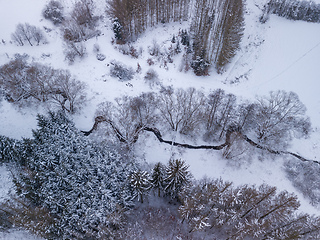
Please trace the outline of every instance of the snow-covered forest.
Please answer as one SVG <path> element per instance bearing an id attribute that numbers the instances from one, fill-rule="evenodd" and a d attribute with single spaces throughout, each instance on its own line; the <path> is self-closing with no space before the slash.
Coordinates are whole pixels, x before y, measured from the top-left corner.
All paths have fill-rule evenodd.
<path id="1" fill-rule="evenodd" d="M 73 0 L 0 0 L 0 228 L 0 239 L 264 239 L 320 239 L 320 233 L 320 119 L 319 76 L 318 57 L 320 53 L 320 1 L 315 0 Z"/>

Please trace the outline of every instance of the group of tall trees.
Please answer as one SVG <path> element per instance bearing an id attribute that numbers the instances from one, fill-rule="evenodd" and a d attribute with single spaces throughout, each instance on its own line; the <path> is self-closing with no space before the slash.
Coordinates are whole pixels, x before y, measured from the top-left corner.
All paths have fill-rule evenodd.
<path id="1" fill-rule="evenodd" d="M 206 75 L 210 64 L 214 65 L 218 72 L 223 72 L 226 64 L 231 60 L 239 46 L 242 37 L 244 26 L 244 6 L 243 1 L 229 0 L 205 0 L 197 1 L 187 0 L 153 1 L 129 0 L 125 1 L 115 0 L 111 0 L 109 3 L 108 13 L 115 19 L 114 28 L 117 40 L 124 41 L 131 41 L 136 39 L 148 27 L 156 25 L 154 24 L 176 21 L 183 21 L 192 18 L 191 22 L 190 31 L 192 36 L 193 60 L 199 62 L 193 65 L 194 70 L 197 75 Z"/>
<path id="2" fill-rule="evenodd" d="M 315 239 L 319 238 L 319 229 L 320 219 L 306 214 L 298 214 L 299 203 L 296 196 L 285 191 L 277 192 L 277 188 L 265 185 L 257 187 L 253 186 L 243 185 L 236 187 L 229 182 L 225 182 L 220 179 L 213 180 L 209 179 L 204 179 L 189 188 L 185 188 L 181 196 L 183 204 L 178 208 L 181 216 L 188 224 L 190 228 L 190 232 L 195 231 L 203 231 L 218 239 Z"/>
<path id="3" fill-rule="evenodd" d="M 264 12 L 260 20 L 262 22 L 267 21 L 269 14 L 275 14 L 282 17 L 293 20 L 301 20 L 311 22 L 320 22 L 320 5 L 312 1 L 296 0 L 271 0 L 264 6 Z"/>
<path id="4" fill-rule="evenodd" d="M 118 34 L 118 40 L 129 41 L 136 40 L 139 35 L 146 30 L 147 27 L 152 27 L 159 23 L 163 23 L 175 21 L 182 21 L 187 20 L 189 13 L 189 8 L 190 0 L 121 0 L 112 0 L 108 1 L 109 5 L 107 12 L 116 20 L 116 24 L 120 24 L 122 33 L 120 40 Z"/>
<path id="5" fill-rule="evenodd" d="M 244 28 L 244 5 L 243 1 L 231 0 L 203 0 L 199 1 L 195 1 L 195 10 L 190 29 L 193 36 L 193 42 L 194 58 L 199 57 L 212 64 L 214 64 L 218 72 L 223 72 L 223 68 L 235 54 L 236 50 L 238 50 Z"/>

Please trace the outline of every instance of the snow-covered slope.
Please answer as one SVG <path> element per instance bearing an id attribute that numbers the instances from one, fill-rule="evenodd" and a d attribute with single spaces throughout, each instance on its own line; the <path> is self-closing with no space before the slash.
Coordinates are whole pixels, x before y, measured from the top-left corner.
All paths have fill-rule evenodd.
<path id="1" fill-rule="evenodd" d="M 320 87 L 320 70 L 318 56 L 320 56 L 320 24 L 286 20 L 272 15 L 269 21 L 262 25 L 258 19 L 265 0 L 247 0 L 246 27 L 241 49 L 230 65 L 226 73 L 219 75 L 212 71 L 208 77 L 197 77 L 191 72 L 185 73 L 179 71 L 180 58 L 174 59 L 174 63 L 168 65 L 168 70 L 157 65 L 153 67 L 159 75 L 163 84 L 186 88 L 192 86 L 207 92 L 211 89 L 222 88 L 245 99 L 253 99 L 257 95 L 264 95 L 273 90 L 295 91 L 307 108 L 307 114 L 311 119 L 313 126 L 313 131 L 309 139 L 295 140 L 292 145 L 290 150 L 311 159 L 318 159 L 320 155 L 320 96 L 318 92 Z M 187 23 L 178 23 L 162 25 L 147 31 L 134 45 L 137 49 L 141 49 L 142 54 L 137 60 L 121 54 L 111 43 L 113 35 L 107 18 L 101 23 L 102 36 L 86 41 L 88 56 L 83 60 L 70 65 L 64 60 L 63 45 L 59 30 L 41 16 L 41 12 L 45 3 L 43 0 L 0 0 L 0 65 L 8 62 L 15 53 L 27 53 L 35 61 L 48 64 L 56 68 L 69 69 L 78 79 L 87 83 L 88 87 L 89 102 L 82 112 L 74 116 L 74 120 L 80 129 L 90 129 L 93 123 L 93 119 L 97 104 L 106 100 L 111 100 L 120 95 L 136 95 L 144 91 L 152 91 L 143 79 L 144 73 L 150 68 L 146 61 L 148 57 L 148 47 L 155 41 L 161 45 L 165 45 L 179 30 L 187 28 Z M 197 179 L 207 176 L 216 178 L 220 177 L 238 184 L 248 183 L 258 185 L 264 183 L 277 186 L 281 190 L 296 191 L 282 170 L 283 158 L 267 159 L 261 160 L 254 158 L 239 167 L 238 163 L 231 163 L 219 158 L 216 152 L 200 150 L 183 150 L 159 144 L 153 136 L 146 134 L 138 142 L 139 150 L 137 154 L 145 158 L 149 162 L 167 162 L 172 155 L 185 159 L 190 166 L 192 172 Z M 47 110 L 39 108 L 18 109 L 3 101 L 0 104 L 0 135 L 18 138 L 31 136 L 31 129 L 36 128 L 36 114 Z M 17 24 L 26 22 L 42 27 L 52 28 L 46 35 L 50 44 L 36 47 L 23 46 L 19 47 L 11 43 L 10 36 Z M 108 63 L 115 59 L 135 69 L 138 63 L 142 66 L 142 74 L 136 74 L 129 86 L 108 76 L 109 70 Z M 320 214 L 320 211 L 309 205 L 302 195 L 297 193 L 302 204 L 301 210 L 310 213 Z M 106 60 L 102 62 L 98 61 L 93 51 L 93 46 L 96 42 L 101 47 L 101 53 L 106 54 Z M 0 196 L 7 193 L 7 189 L 0 186 Z M 104 1 L 99 1 L 99 10 L 104 9 Z M 44 58 L 43 54 L 50 56 Z"/>

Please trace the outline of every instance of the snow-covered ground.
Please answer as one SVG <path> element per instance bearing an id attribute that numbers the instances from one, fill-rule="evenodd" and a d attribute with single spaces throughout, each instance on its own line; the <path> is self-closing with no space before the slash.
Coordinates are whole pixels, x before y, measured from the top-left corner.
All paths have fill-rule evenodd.
<path id="1" fill-rule="evenodd" d="M 191 72 L 185 73 L 179 71 L 180 59 L 175 59 L 174 63 L 168 65 L 168 70 L 157 66 L 153 67 L 159 75 L 163 84 L 186 88 L 192 86 L 207 92 L 211 89 L 221 88 L 245 99 L 253 99 L 257 95 L 264 95 L 273 90 L 295 91 L 307 108 L 307 114 L 311 119 L 313 131 L 309 139 L 294 140 L 290 150 L 308 158 L 317 160 L 320 155 L 320 97 L 319 93 L 320 85 L 320 68 L 318 59 L 320 55 L 320 24 L 297 21 L 291 21 L 274 16 L 265 24 L 261 25 L 258 20 L 261 9 L 265 0 L 247 0 L 246 20 L 247 26 L 243 40 L 241 49 L 230 65 L 226 73 L 219 75 L 212 71 L 208 77 L 197 77 Z M 106 100 L 112 100 L 116 97 L 124 94 L 131 95 L 136 95 L 144 91 L 152 91 L 144 82 L 143 77 L 145 72 L 150 68 L 146 61 L 148 54 L 148 48 L 154 40 L 161 45 L 170 40 L 173 34 L 177 34 L 179 30 L 187 28 L 187 23 L 181 23 L 167 24 L 147 31 L 134 45 L 138 49 L 142 48 L 142 55 L 137 59 L 122 55 L 111 45 L 112 32 L 106 18 L 102 32 L 102 36 L 86 41 L 88 56 L 80 62 L 70 65 L 65 61 L 62 49 L 63 44 L 58 29 L 40 15 L 46 1 L 40 0 L 0 0 L 0 65 L 7 63 L 15 53 L 27 53 L 34 61 L 49 64 L 55 68 L 69 69 L 78 79 L 87 83 L 88 87 L 89 102 L 82 112 L 74 116 L 74 120 L 80 129 L 86 130 L 91 128 L 97 104 Z M 283 158 L 267 159 L 261 160 L 253 158 L 239 167 L 237 163 L 231 163 L 220 158 L 216 152 L 205 150 L 181 150 L 158 143 L 153 136 L 146 134 L 139 140 L 140 154 L 150 163 L 160 161 L 166 163 L 172 155 L 183 158 L 190 166 L 190 170 L 197 179 L 206 176 L 215 178 L 220 177 L 238 184 L 260 184 L 265 183 L 276 186 L 281 190 L 297 193 L 301 203 L 301 210 L 313 214 L 320 214 L 320 210 L 313 207 L 299 194 L 286 177 L 282 169 L 283 163 Z M 19 109 L 3 101 L 0 104 L 0 134 L 15 138 L 32 137 L 31 129 L 36 128 L 36 114 L 46 109 Z M 50 44 L 36 47 L 18 47 L 10 42 L 10 36 L 17 24 L 25 22 L 42 27 L 53 28 L 46 34 Z M 136 69 L 138 62 L 142 68 L 142 73 L 136 75 L 129 86 L 108 76 L 109 70 L 107 64 L 114 59 Z M 2 166 L 0 180 L 0 201 L 9 192 L 10 181 L 8 172 Z M 20 232 L 15 232 L 14 235 L 0 233 L 0 239 L 33 239 Z M 106 55 L 106 61 L 100 62 L 96 58 L 92 48 L 95 43 L 100 44 L 101 52 Z M 99 1 L 99 10 L 104 9 L 103 1 Z M 51 56 L 44 59 L 43 53 Z M 65 0 L 65 3 L 74 2 Z"/>

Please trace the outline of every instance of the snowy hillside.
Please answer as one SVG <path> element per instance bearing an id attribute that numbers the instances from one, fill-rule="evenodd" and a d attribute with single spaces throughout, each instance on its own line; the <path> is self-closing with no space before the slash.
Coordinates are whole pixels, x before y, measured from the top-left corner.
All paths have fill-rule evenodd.
<path id="1" fill-rule="evenodd" d="M 245 30 L 240 49 L 223 74 L 218 74 L 212 68 L 208 76 L 197 77 L 192 71 L 186 72 L 180 71 L 181 55 L 174 56 L 173 62 L 163 66 L 159 63 L 151 66 L 146 62 L 149 57 L 148 49 L 156 42 L 162 48 L 168 47 L 173 35 L 178 35 L 179 30 L 188 28 L 188 22 L 165 24 L 147 30 L 133 45 L 141 53 L 137 59 L 123 54 L 111 42 L 114 36 L 109 18 L 103 18 L 98 26 L 102 34 L 86 41 L 87 56 L 81 60 L 77 60 L 71 65 L 66 61 L 63 51 L 64 45 L 59 29 L 41 15 L 42 10 L 46 2 L 42 0 L 0 0 L 0 65 L 8 63 L 17 53 L 30 55 L 29 60 L 49 65 L 55 68 L 67 69 L 79 80 L 87 83 L 88 102 L 82 110 L 71 117 L 79 130 L 89 130 L 93 125 L 98 104 L 105 101 L 111 101 L 123 95 L 136 96 L 143 92 L 158 91 L 158 85 L 151 87 L 145 83 L 144 77 L 150 68 L 156 71 L 162 85 L 183 88 L 194 87 L 206 93 L 219 88 L 234 94 L 241 99 L 252 101 L 258 96 L 267 95 L 270 91 L 283 90 L 296 92 L 305 105 L 312 124 L 312 131 L 308 139 L 295 139 L 288 149 L 306 158 L 320 161 L 320 69 L 319 65 L 320 47 L 320 24 L 289 20 L 273 15 L 264 25 L 258 21 L 266 0 L 247 0 L 245 15 Z M 283 156 L 248 156 L 241 163 L 231 160 L 222 159 L 217 151 L 181 149 L 160 143 L 152 134 L 144 133 L 139 139 L 135 147 L 135 154 L 142 162 L 153 163 L 161 162 L 166 164 L 172 156 L 185 160 L 195 178 L 200 179 L 204 176 L 232 181 L 235 185 L 248 184 L 267 184 L 296 194 L 301 204 L 301 212 L 320 215 L 320 208 L 311 205 L 308 200 L 296 189 L 286 175 L 283 165 L 287 158 Z M 0 135 L 19 139 L 32 136 L 32 129 L 36 128 L 36 114 L 48 112 L 45 106 L 19 108 L 3 100 L 0 104 Z M 48 30 L 45 34 L 49 44 L 36 46 L 16 46 L 10 38 L 17 24 L 26 22 Z M 110 76 L 110 64 L 114 59 L 136 70 L 139 63 L 142 72 L 135 74 L 133 79 L 127 82 L 122 82 Z M 9 193 L 9 173 L 1 167 L 0 201 Z M 18 232 L 10 237 L 4 233 L 0 233 L 0 239 L 33 239 L 25 236 Z M 98 61 L 93 49 L 97 43 L 100 47 L 100 52 L 106 56 L 105 61 Z M 105 0 L 96 1 L 98 14 L 103 14 L 105 7 Z M 169 140 L 179 140 L 180 136 L 170 133 L 164 136 Z M 64 6 L 71 6 L 73 1 L 63 0 Z M 198 144 L 197 140 L 190 139 L 191 144 Z"/>

